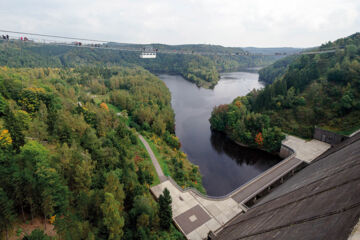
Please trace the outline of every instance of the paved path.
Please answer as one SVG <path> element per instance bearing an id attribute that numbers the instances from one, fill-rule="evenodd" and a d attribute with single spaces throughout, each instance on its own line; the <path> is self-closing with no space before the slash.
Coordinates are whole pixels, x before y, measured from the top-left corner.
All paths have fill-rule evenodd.
<path id="1" fill-rule="evenodd" d="M 138 134 L 138 136 L 141 141 L 145 147 L 147 151 L 150 156 L 152 162 L 160 181 L 160 183 L 166 180 L 167 179 L 162 170 L 160 165 L 147 141 L 144 139 L 142 135 Z"/>

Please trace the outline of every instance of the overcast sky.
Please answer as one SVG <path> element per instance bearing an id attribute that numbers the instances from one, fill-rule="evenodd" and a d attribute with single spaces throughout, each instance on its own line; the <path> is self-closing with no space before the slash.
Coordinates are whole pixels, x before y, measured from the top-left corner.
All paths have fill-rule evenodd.
<path id="1" fill-rule="evenodd" d="M 360 0 L 195 0 L 0 0 L 0 29 L 8 30 L 72 36 L 86 38 L 92 38 L 131 43 L 150 43 L 183 44 L 195 43 L 216 44 L 227 46 L 236 46 L 277 47 L 281 46 L 302 47 L 317 46 L 324 42 L 347 36 L 360 31 Z"/>

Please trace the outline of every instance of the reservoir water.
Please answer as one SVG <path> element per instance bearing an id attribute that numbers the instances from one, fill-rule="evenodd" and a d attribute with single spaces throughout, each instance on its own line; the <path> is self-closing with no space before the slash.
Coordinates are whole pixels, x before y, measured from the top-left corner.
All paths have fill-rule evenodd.
<path id="1" fill-rule="evenodd" d="M 258 89 L 264 86 L 258 81 L 258 73 L 242 72 L 234 72 L 230 73 L 223 73 L 220 80 L 213 90 L 201 88 L 179 76 L 161 74 L 159 77 L 167 86 L 170 90 L 172 95 L 172 106 L 175 112 L 176 128 L 176 134 L 179 138 L 182 145 L 182 150 L 187 154 L 190 161 L 200 167 L 200 171 L 203 177 L 203 183 L 208 195 L 215 196 L 221 196 L 229 193 L 233 190 L 252 179 L 278 162 L 281 159 L 276 156 L 257 150 L 241 147 L 234 143 L 221 133 L 211 132 L 209 120 L 213 107 L 220 104 L 230 103 L 235 97 L 245 95 L 253 89 Z"/>

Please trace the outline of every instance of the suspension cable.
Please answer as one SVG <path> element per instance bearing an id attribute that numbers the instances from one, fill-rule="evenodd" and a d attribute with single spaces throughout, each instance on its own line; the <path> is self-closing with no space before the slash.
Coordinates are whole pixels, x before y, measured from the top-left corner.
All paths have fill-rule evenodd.
<path id="1" fill-rule="evenodd" d="M 101 42 L 106 43 L 110 41 L 101 40 L 89 39 L 85 38 L 81 38 L 71 37 L 55 35 L 43 34 L 34 33 L 24 32 L 13 31 L 5 30 L 1 30 L 0 28 L 0 32 L 12 33 L 19 34 L 27 35 L 40 36 L 44 37 L 59 38 L 73 40 L 78 40 L 94 42 Z"/>

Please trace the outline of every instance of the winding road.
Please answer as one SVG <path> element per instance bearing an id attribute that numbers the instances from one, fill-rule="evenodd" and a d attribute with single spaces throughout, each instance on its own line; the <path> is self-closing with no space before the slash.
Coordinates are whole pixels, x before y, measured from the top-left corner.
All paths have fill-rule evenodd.
<path id="1" fill-rule="evenodd" d="M 156 158 L 156 157 L 148 143 L 144 138 L 142 135 L 138 134 L 138 136 L 140 140 L 143 144 L 145 146 L 146 150 L 148 153 L 150 157 L 152 162 L 160 181 L 160 183 L 166 180 L 167 180 L 166 176 L 165 176 L 157 159 Z"/>

